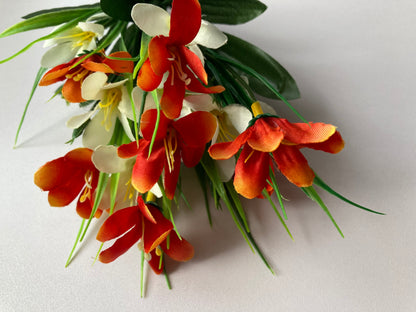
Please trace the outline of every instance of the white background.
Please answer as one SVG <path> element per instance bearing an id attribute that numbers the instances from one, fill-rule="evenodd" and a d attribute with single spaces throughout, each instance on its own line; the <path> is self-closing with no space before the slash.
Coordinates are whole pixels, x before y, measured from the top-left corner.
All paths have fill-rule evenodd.
<path id="1" fill-rule="evenodd" d="M 190 263 L 170 266 L 173 290 L 168 290 L 163 277 L 148 271 L 146 299 L 140 299 L 139 253 L 134 248 L 112 264 L 91 264 L 99 245 L 91 234 L 69 269 L 64 265 L 80 223 L 73 206 L 61 209 L 48 207 L 46 195 L 33 184 L 33 173 L 45 162 L 63 155 L 72 147 L 63 144 L 72 132 L 64 127 L 65 120 L 80 112 L 75 105 L 68 107 L 58 99 L 48 102 L 54 88 L 39 88 L 28 113 L 17 149 L 12 149 L 14 135 L 43 52 L 40 44 L 8 63 L 0 65 L 1 124 L 0 141 L 1 146 L 0 279 L 0 311 L 301 311 L 413 311 L 416 304 L 415 234 L 416 148 L 415 130 L 416 48 L 415 22 L 416 6 L 415 1 L 371 0 L 366 1 L 318 0 L 268 0 L 269 8 L 261 17 L 243 26 L 222 28 L 256 44 L 281 62 L 296 79 L 303 98 L 292 102 L 306 119 L 337 124 L 346 142 L 345 150 L 336 156 L 313 151 L 305 152 L 311 165 L 331 186 L 351 199 L 387 214 L 380 216 L 364 212 L 326 194 L 322 195 L 346 237 L 342 239 L 320 207 L 306 199 L 303 193 L 282 179 L 281 188 L 287 198 L 288 224 L 296 240 L 289 239 L 266 200 L 244 201 L 254 235 L 277 274 L 272 275 L 257 256 L 252 254 L 226 211 L 214 211 L 214 228 L 208 226 L 200 191 L 196 187 L 192 171 L 188 171 L 187 193 L 194 210 L 183 209 L 175 216 L 184 236 L 195 246 L 196 256 Z M 32 1 L 14 0 L 0 3 L 0 30 L 19 21 L 20 16 L 39 9 L 87 2 L 46 0 Z M 21 34 L 0 40 L 0 59 L 6 57 L 49 30 Z M 295 117 L 279 103 L 275 103 L 280 114 L 295 122 Z"/>

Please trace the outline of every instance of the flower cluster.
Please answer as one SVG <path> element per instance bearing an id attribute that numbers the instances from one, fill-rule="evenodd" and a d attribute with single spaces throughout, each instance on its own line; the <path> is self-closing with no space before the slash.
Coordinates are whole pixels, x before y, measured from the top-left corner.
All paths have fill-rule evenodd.
<path id="1" fill-rule="evenodd" d="M 219 21 L 227 15 L 229 25 L 245 22 L 244 18 L 226 12 L 206 13 L 197 0 L 173 0 L 154 3 L 122 4 L 117 8 L 104 1 L 96 5 L 57 9 L 59 13 L 55 18 L 41 11 L 2 33 L 0 37 L 22 31 L 60 24 L 46 39 L 45 46 L 51 47 L 43 56 L 37 82 L 39 86 L 60 84 L 56 92 L 68 103 L 78 103 L 82 112 L 67 121 L 67 126 L 74 130 L 70 144 L 82 135 L 82 147 L 71 150 L 64 156 L 48 162 L 35 173 L 34 183 L 42 190 L 48 192 L 49 205 L 56 207 L 67 206 L 77 198 L 76 211 L 83 220 L 74 248 L 82 241 L 94 218 L 105 219 L 95 238 L 102 244 L 96 258 L 103 263 L 112 262 L 135 245 L 157 275 L 166 271 L 165 256 L 177 261 L 188 261 L 194 256 L 194 250 L 175 223 L 171 206 L 180 204 L 187 194 L 181 187 L 181 166 L 195 169 L 205 197 L 212 192 L 217 208 L 223 201 L 246 240 L 260 255 L 266 264 L 271 269 L 251 235 L 248 221 L 239 198 L 267 198 L 291 237 L 285 222 L 287 216 L 276 177 L 281 174 L 291 183 L 300 188 L 326 212 L 338 230 L 342 233 L 316 191 L 316 186 L 359 208 L 368 209 L 348 200 L 328 186 L 310 167 L 301 150 L 308 148 L 335 154 L 343 149 L 345 143 L 334 125 L 317 122 L 308 122 L 287 101 L 300 96 L 294 80 L 281 65 L 260 49 L 239 38 L 223 33 L 209 21 Z M 277 115 L 279 110 L 258 100 L 258 95 L 275 99 L 292 109 L 299 120 L 292 122 Z M 257 15 L 266 9 L 262 2 L 254 1 L 256 8 Z M 271 198 L 275 194 L 281 208 L 283 218 Z M 211 223 L 209 204 L 206 199 L 208 219 Z"/>

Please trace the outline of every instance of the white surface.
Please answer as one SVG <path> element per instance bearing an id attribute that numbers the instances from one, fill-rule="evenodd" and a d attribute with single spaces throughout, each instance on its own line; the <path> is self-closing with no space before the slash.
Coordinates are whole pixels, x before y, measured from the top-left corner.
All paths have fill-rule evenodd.
<path id="1" fill-rule="evenodd" d="M 71 148 L 63 144 L 72 133 L 64 125 L 65 120 L 78 112 L 75 105 L 68 108 L 58 99 L 47 102 L 54 88 L 40 88 L 31 106 L 22 130 L 19 149 L 12 150 L 14 134 L 43 52 L 40 44 L 7 64 L 0 65 L 1 123 L 1 187 L 2 201 L 0 225 L 0 311 L 283 311 L 413 311 L 416 304 L 415 234 L 416 144 L 414 125 L 416 118 L 415 94 L 416 78 L 415 2 L 408 0 L 330 1 L 268 0 L 269 8 L 263 16 L 246 25 L 226 29 L 260 46 L 283 64 L 295 78 L 302 93 L 302 99 L 292 102 L 307 119 L 336 124 L 346 140 L 346 149 L 336 156 L 313 151 L 306 153 L 311 165 L 330 185 L 352 199 L 374 209 L 386 212 L 388 216 L 379 216 L 364 212 L 327 195 L 323 197 L 345 235 L 343 240 L 320 208 L 305 198 L 302 192 L 282 181 L 281 187 L 286 197 L 290 228 L 296 239 L 292 242 L 265 201 L 244 201 L 255 237 L 276 271 L 276 276 L 271 275 L 257 256 L 252 254 L 234 225 L 227 211 L 214 212 L 214 228 L 209 228 L 199 190 L 188 192 L 193 207 L 193 211 L 182 210 L 177 215 L 183 234 L 195 245 L 196 255 L 192 262 L 175 266 L 170 274 L 173 290 L 167 290 L 164 278 L 148 272 L 146 299 L 139 299 L 139 253 L 134 249 L 112 264 L 91 264 L 99 245 L 91 236 L 70 267 L 65 270 L 64 265 L 80 222 L 73 207 L 59 209 L 48 207 L 46 195 L 33 186 L 33 173 L 45 162 L 62 155 Z M 45 0 L 33 2 L 18 0 L 0 4 L 0 30 L 15 23 L 21 15 L 40 9 L 86 2 Z M 0 40 L 0 58 L 4 58 L 44 32 L 36 31 Z M 280 105 L 279 113 L 294 120 L 294 116 Z"/>

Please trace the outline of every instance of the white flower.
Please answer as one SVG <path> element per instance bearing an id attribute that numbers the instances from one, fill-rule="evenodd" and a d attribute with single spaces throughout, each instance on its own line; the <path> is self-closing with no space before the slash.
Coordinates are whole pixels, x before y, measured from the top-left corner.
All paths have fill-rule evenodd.
<path id="1" fill-rule="evenodd" d="M 61 33 L 56 37 L 45 41 L 44 47 L 48 47 L 52 46 L 43 56 L 41 60 L 41 67 L 50 68 L 67 62 L 74 58 L 76 55 L 81 53 L 85 50 L 94 50 L 96 47 L 96 40 L 102 37 L 104 33 L 104 27 L 99 24 L 83 22 L 79 22 L 77 26 Z"/>
<path id="2" fill-rule="evenodd" d="M 126 88 L 124 84 L 128 80 L 124 80 L 114 83 L 107 83 L 108 78 L 106 74 L 99 72 L 95 72 L 87 77 L 83 82 L 81 89 L 82 97 L 86 100 L 93 100 L 100 101 L 94 110 L 71 118 L 67 123 L 68 127 L 75 129 L 92 117 L 83 134 L 83 146 L 93 149 L 100 145 L 107 145 L 112 136 L 117 117 L 121 123 L 127 136 L 133 141 L 135 139 L 132 133 L 125 113 L 131 105 L 130 99 Z"/>

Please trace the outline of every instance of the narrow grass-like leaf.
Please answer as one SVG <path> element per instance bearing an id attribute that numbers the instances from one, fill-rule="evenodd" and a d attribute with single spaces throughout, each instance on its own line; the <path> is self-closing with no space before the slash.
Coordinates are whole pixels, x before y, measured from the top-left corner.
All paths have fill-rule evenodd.
<path id="1" fill-rule="evenodd" d="M 232 181 L 228 181 L 230 182 L 224 183 L 233 203 L 236 208 L 238 213 L 247 232 L 249 233 L 250 231 L 245 213 L 240 200 L 237 193 L 234 188 Z"/>
<path id="2" fill-rule="evenodd" d="M 19 33 L 32 30 L 48 27 L 59 25 L 67 22 L 79 17 L 81 15 L 92 15 L 100 10 L 99 6 L 95 5 L 95 6 L 87 8 L 78 8 L 78 7 L 63 9 L 58 11 L 50 12 L 46 12 L 42 14 L 33 15 L 28 15 L 23 18 L 27 18 L 26 19 L 12 26 L 0 33 L 0 38 L 2 38 Z"/>
<path id="3" fill-rule="evenodd" d="M 65 268 L 68 267 L 72 260 L 73 255 L 76 248 L 79 242 L 79 239 L 81 234 L 84 227 L 85 222 L 85 218 L 84 220 L 83 218 L 75 241 L 72 249 L 67 260 L 66 265 L 65 263 Z"/>
<path id="4" fill-rule="evenodd" d="M 143 249 L 141 252 L 141 257 L 140 274 L 141 272 L 140 281 L 140 297 L 143 298 L 144 296 L 144 266 L 145 254 Z"/>
<path id="5" fill-rule="evenodd" d="M 156 105 L 157 112 L 157 116 L 155 125 L 151 140 L 150 144 L 149 149 L 148 157 L 150 157 L 152 150 L 156 137 L 160 120 L 161 109 L 160 108 L 157 92 L 156 90 L 153 90 L 151 93 L 154 101 Z"/>
<path id="6" fill-rule="evenodd" d="M 174 229 L 180 240 L 182 240 L 181 236 L 178 230 L 174 221 L 171 206 L 172 206 L 172 202 L 171 200 L 167 198 L 163 185 L 163 184 L 160 180 L 158 183 L 160 189 L 162 193 L 163 203 L 163 210 L 165 217 L 168 217 L 172 223 Z"/>
<path id="7" fill-rule="evenodd" d="M 385 215 L 385 213 L 380 212 L 373 210 L 370 209 L 351 201 L 340 194 L 338 193 L 330 187 L 319 177 L 318 177 L 315 172 L 315 177 L 313 183 L 318 186 L 320 187 L 332 195 L 339 198 L 340 199 L 347 203 L 364 210 L 373 213 L 383 215 Z"/>
<path id="8" fill-rule="evenodd" d="M 91 213 L 84 231 L 81 237 L 80 238 L 80 243 L 84 238 L 91 222 L 98 208 L 100 202 L 102 198 L 108 181 L 109 176 L 110 175 L 102 172 L 100 172 L 97 186 L 96 190 L 96 194 L 93 207 Z"/>
<path id="9" fill-rule="evenodd" d="M 166 270 L 166 267 L 164 267 L 163 271 L 167 285 L 168 289 L 171 290 L 172 288 L 169 277 Z"/>
<path id="10" fill-rule="evenodd" d="M 312 185 L 308 187 L 303 187 L 302 189 L 307 193 L 310 198 L 319 204 L 319 205 L 324 211 L 328 216 L 338 231 L 340 235 L 344 238 L 344 236 L 341 230 L 334 219 L 326 206 Z"/>
<path id="11" fill-rule="evenodd" d="M 46 71 L 48 69 L 41 67 L 38 72 L 34 81 L 30 95 L 27 102 L 26 103 L 25 108 L 22 115 L 17 131 L 15 137 L 14 143 L 14 147 L 16 147 L 17 142 L 19 134 L 25 118 L 27 111 L 27 110 L 32 99 L 39 82 L 43 75 Z"/>
<path id="12" fill-rule="evenodd" d="M 284 221 L 273 201 L 270 196 L 266 190 L 263 190 L 262 195 L 268 200 L 272 207 L 279 219 L 282 224 L 286 230 L 288 234 L 291 238 L 293 241 L 294 239 L 288 227 Z"/>
<path id="13" fill-rule="evenodd" d="M 283 203 L 282 198 L 282 196 L 278 187 L 277 182 L 274 175 L 272 168 L 270 166 L 269 170 L 269 174 L 272 184 L 271 182 L 271 185 L 269 181 L 267 181 L 273 188 L 277 196 L 285 221 L 286 220 L 288 219 Z"/>
<path id="14" fill-rule="evenodd" d="M 49 13 L 75 11 L 80 12 L 78 11 L 83 11 L 87 9 L 99 9 L 100 7 L 98 3 L 93 4 L 89 5 L 84 5 L 68 7 L 63 7 L 48 9 L 41 10 L 30 13 L 22 17 L 22 19 L 29 19 L 37 16 L 42 15 Z"/>

